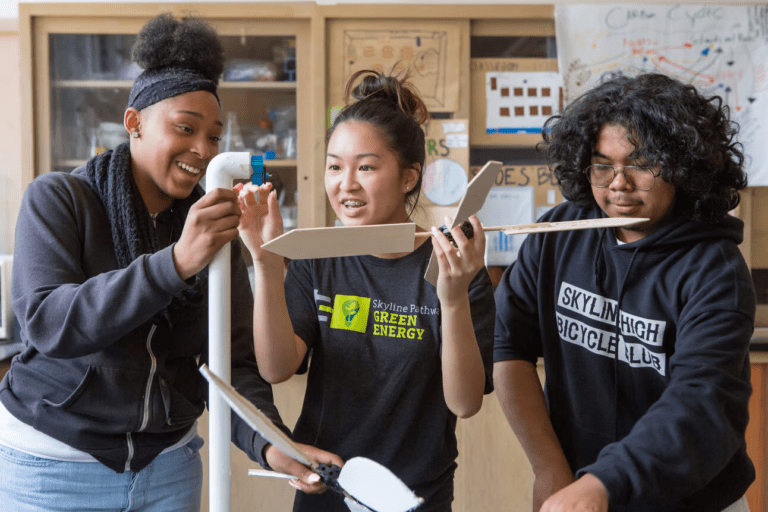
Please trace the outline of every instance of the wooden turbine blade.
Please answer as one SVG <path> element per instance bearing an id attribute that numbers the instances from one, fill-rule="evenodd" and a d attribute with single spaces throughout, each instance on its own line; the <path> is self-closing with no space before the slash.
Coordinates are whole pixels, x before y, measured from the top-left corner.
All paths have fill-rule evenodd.
<path id="1" fill-rule="evenodd" d="M 598 219 L 589 219 L 569 221 L 551 222 L 547 222 L 524 225 L 514 225 L 488 229 L 503 230 L 506 235 L 562 231 L 590 229 L 612 227 L 626 227 L 646 222 L 651 219 L 645 218 L 600 218 Z"/>
<path id="2" fill-rule="evenodd" d="M 295 229 L 284 234 L 262 245 L 264 249 L 291 259 L 309 259 L 373 254 L 408 253 L 414 251 L 415 224 L 411 223 L 394 224 Z"/>
<path id="3" fill-rule="evenodd" d="M 456 211 L 449 229 L 463 222 L 476 213 L 481 209 L 501 169 L 502 163 L 495 161 L 489 161 L 467 185 L 467 189 Z M 439 269 L 438 264 L 435 260 L 433 250 L 424 279 L 436 286 Z"/>

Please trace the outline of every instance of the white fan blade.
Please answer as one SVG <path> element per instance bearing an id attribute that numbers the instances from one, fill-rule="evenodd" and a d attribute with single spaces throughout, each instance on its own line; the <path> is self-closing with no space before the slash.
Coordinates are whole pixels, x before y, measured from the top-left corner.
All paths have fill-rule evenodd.
<path id="1" fill-rule="evenodd" d="M 347 506 L 351 512 L 376 512 L 358 502 L 350 497 L 345 497 L 344 501 Z"/>
<path id="2" fill-rule="evenodd" d="M 388 469 L 375 461 L 362 457 L 354 457 L 346 462 L 342 468 L 337 482 L 343 490 L 366 507 L 378 512 L 406 512 L 414 509 L 424 502 L 396 476 Z M 352 512 L 358 512 L 351 507 Z"/>

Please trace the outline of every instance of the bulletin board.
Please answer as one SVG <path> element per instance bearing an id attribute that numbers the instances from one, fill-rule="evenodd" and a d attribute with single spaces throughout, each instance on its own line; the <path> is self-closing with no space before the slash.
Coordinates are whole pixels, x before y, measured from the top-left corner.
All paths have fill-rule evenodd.
<path id="1" fill-rule="evenodd" d="M 393 19 L 379 20 L 340 19 L 329 21 L 328 41 L 329 89 L 329 108 L 344 106 L 344 88 L 349 77 L 359 70 L 368 69 L 386 73 L 407 71 L 410 75 L 409 82 L 415 86 L 430 112 L 455 112 L 459 107 L 461 22 L 453 20 L 434 21 Z"/>
<path id="2" fill-rule="evenodd" d="M 747 157 L 746 167 L 750 186 L 768 186 L 768 91 L 768 5 L 661 5 L 603 4 L 599 5 L 558 5 L 555 12 L 558 55 L 563 76 L 566 104 L 605 78 L 623 74 L 633 75 L 642 72 L 660 72 L 695 86 L 706 96 L 719 95 L 729 105 L 732 119 L 741 126 L 739 137 Z"/>

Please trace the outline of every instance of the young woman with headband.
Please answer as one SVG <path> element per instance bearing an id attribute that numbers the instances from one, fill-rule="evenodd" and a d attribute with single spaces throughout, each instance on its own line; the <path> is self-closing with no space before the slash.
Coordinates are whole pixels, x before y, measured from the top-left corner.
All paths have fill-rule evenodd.
<path id="1" fill-rule="evenodd" d="M 18 511 L 191 511 L 200 509 L 203 469 L 198 451 L 204 442 L 197 434 L 197 421 L 206 406 L 207 384 L 197 369 L 207 358 L 207 265 L 221 247 L 237 239 L 240 211 L 234 191 L 220 189 L 204 194 L 199 184 L 211 159 L 217 154 L 222 125 L 217 85 L 223 66 L 223 49 L 215 31 L 199 19 L 160 15 L 144 25 L 132 53 L 144 70 L 133 85 L 123 120 L 131 141 L 97 156 L 72 173 L 48 173 L 37 178 L 26 190 L 16 228 L 12 302 L 27 348 L 15 358 L 0 387 L 0 509 Z M 252 324 L 253 301 L 239 243 L 232 244 L 232 384 L 282 427 L 269 386 L 259 375 L 253 351 Z M 301 483 L 308 492 L 322 491 L 322 485 L 309 479 L 313 473 L 276 450 L 234 415 L 231 439 L 255 461 L 304 478 Z M 330 464 L 340 459 L 307 446 L 310 455 Z"/>

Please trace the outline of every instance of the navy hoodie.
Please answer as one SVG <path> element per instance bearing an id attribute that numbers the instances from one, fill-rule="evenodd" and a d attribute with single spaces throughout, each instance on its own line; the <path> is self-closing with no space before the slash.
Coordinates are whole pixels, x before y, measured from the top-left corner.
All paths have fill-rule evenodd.
<path id="1" fill-rule="evenodd" d="M 741 497 L 756 475 L 747 454 L 744 435 L 748 419 L 748 401 L 751 393 L 748 350 L 754 322 L 755 298 L 750 272 L 737 246 L 742 240 L 743 222 L 731 216 L 716 226 L 677 218 L 637 242 L 619 245 L 610 228 L 532 235 L 523 243 L 516 263 L 506 271 L 496 292 L 497 310 L 494 361 L 544 359 L 546 377 L 545 394 L 552 424 L 575 476 L 589 472 L 599 478 L 608 490 L 611 511 L 720 511 Z M 543 222 L 605 217 L 599 207 L 582 208 L 566 202 L 545 214 Z"/>

